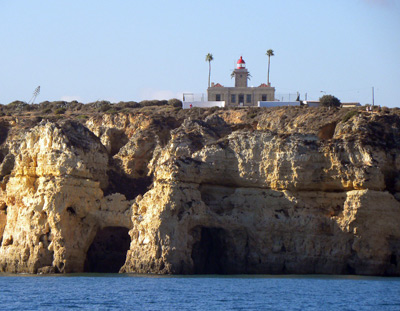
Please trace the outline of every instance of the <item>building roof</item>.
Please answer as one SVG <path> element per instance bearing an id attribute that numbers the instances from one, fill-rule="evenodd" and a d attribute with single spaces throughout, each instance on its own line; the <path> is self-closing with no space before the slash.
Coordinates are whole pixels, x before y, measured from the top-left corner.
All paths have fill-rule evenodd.
<path id="1" fill-rule="evenodd" d="M 245 64 L 245 62 L 242 57 L 242 55 L 239 60 L 236 62 L 239 64 Z"/>
<path id="2" fill-rule="evenodd" d="M 224 87 L 219 83 L 217 83 L 212 86 L 214 87 Z"/>
<path id="3" fill-rule="evenodd" d="M 267 84 L 263 83 L 258 87 L 269 87 Z"/>

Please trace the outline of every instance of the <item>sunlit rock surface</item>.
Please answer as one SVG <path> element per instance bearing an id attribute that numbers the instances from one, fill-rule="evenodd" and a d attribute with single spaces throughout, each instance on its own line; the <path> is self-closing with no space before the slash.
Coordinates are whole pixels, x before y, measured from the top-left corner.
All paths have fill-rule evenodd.
<path id="1" fill-rule="evenodd" d="M 12 117 L 4 118 L 0 125 L 0 179 L 0 271 L 37 273 L 112 272 L 207 274 L 266 273 L 400 275 L 400 118 L 397 111 L 359 114 L 347 119 L 346 110 L 286 107 L 288 108 L 223 110 L 213 109 L 183 111 L 175 108 L 168 111 L 135 110 L 113 114 L 96 115 L 79 122 L 73 118 L 32 122 Z"/>

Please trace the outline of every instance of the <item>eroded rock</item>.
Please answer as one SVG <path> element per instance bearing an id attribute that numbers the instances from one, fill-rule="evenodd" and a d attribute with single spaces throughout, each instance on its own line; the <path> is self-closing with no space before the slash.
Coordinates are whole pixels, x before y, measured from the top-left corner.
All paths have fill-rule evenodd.
<path id="1" fill-rule="evenodd" d="M 395 114 L 359 114 L 342 122 L 344 111 L 324 109 L 283 108 L 279 109 L 255 109 L 195 111 L 165 115 L 154 113 L 124 113 L 91 117 L 83 125 L 74 121 L 11 122 L 3 125 L 0 163 L 0 271 L 39 273 L 101 272 L 188 273 L 311 273 L 336 274 L 400 275 L 400 199 L 399 116 Z"/>

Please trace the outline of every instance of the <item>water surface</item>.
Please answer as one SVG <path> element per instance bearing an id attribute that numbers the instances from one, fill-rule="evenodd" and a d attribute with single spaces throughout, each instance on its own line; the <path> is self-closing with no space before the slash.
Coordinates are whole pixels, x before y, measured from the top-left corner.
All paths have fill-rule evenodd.
<path id="1" fill-rule="evenodd" d="M 199 276 L 168 276 L 113 274 L 78 274 L 53 276 L 10 275 L 0 274 L 0 294 L 1 310 L 179 310 L 336 310 L 400 310 L 400 278 L 389 278 L 346 276 Z"/>

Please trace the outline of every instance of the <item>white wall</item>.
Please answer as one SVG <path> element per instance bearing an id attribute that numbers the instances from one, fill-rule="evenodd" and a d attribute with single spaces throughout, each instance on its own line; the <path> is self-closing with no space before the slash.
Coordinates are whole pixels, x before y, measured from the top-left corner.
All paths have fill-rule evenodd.
<path id="1" fill-rule="evenodd" d="M 195 102 L 183 102 L 182 108 L 185 109 L 190 109 L 190 105 L 192 105 L 192 107 L 206 108 L 215 107 L 225 107 L 225 101 L 206 101 L 204 102 L 199 101 Z"/>
<path id="2" fill-rule="evenodd" d="M 271 101 L 258 101 L 258 107 L 273 107 L 290 106 L 300 106 L 300 102 L 298 101 L 293 102 L 289 102 Z"/>
<path id="3" fill-rule="evenodd" d="M 309 107 L 320 107 L 320 105 L 319 101 L 303 101 L 303 104 L 307 105 Z"/>

